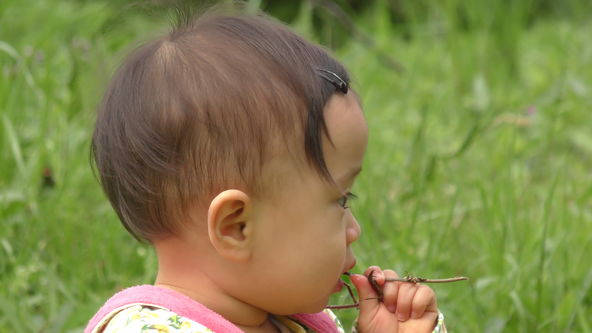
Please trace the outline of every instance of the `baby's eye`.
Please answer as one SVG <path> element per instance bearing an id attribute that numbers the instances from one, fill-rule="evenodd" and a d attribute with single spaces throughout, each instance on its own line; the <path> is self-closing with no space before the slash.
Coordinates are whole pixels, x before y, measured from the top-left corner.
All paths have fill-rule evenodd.
<path id="1" fill-rule="evenodd" d="M 354 199 L 358 197 L 354 194 L 350 192 L 349 192 L 347 193 L 338 199 L 338 203 L 342 208 L 347 209 L 350 207 L 347 205 L 348 201 Z"/>

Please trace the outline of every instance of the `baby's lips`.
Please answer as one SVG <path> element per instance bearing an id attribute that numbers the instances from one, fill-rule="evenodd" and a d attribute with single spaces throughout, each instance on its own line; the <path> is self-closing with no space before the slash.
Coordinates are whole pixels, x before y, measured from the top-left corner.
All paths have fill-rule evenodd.
<path id="1" fill-rule="evenodd" d="M 346 268 L 343 272 L 344 274 L 349 272 L 349 271 L 355 267 L 356 263 L 356 259 L 354 258 L 353 258 L 351 263 L 350 264 L 346 266 Z"/>

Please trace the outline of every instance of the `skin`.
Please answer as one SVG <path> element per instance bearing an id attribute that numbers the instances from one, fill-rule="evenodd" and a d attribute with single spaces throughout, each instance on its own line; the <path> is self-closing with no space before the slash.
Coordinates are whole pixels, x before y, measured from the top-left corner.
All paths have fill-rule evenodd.
<path id="1" fill-rule="evenodd" d="M 438 316 L 438 310 L 434 291 L 425 285 L 399 282 L 391 282 L 385 283 L 385 278 L 395 278 L 399 277 L 397 273 L 391 270 L 383 270 L 377 266 L 370 266 L 363 275 L 352 275 L 351 279 L 359 293 L 360 303 L 360 313 L 358 319 L 358 332 L 432 332 Z M 378 296 L 366 278 L 373 272 L 375 279 L 382 288 L 383 298 L 381 302 L 376 300 Z"/>
<path id="2" fill-rule="evenodd" d="M 343 272 L 350 270 L 355 264 L 355 258 L 350 245 L 359 238 L 361 231 L 358 222 L 346 206 L 347 196 L 361 167 L 368 139 L 368 130 L 357 96 L 351 91 L 346 95 L 335 93 L 325 106 L 325 118 L 330 139 L 323 137 L 323 150 L 327 166 L 335 184 L 325 181 L 307 163 L 303 157 L 295 157 L 293 153 L 279 152 L 265 164 L 261 173 L 264 187 L 263 195 L 254 195 L 243 189 L 227 189 L 214 196 L 206 211 L 194 211 L 194 220 L 183 234 L 153 241 L 159 260 L 159 270 L 155 285 L 181 292 L 217 312 L 246 332 L 278 332 L 279 328 L 270 323 L 269 316 L 319 312 L 326 306 L 330 295 L 338 290 L 338 282 Z M 358 290 L 361 301 L 358 328 L 360 332 L 431 332 L 437 315 L 435 295 L 428 287 L 406 283 L 384 283 L 385 277 L 396 277 L 395 272 L 374 267 L 377 283 L 383 287 L 384 301 L 380 302 L 365 276 L 353 274 L 352 281 Z"/>

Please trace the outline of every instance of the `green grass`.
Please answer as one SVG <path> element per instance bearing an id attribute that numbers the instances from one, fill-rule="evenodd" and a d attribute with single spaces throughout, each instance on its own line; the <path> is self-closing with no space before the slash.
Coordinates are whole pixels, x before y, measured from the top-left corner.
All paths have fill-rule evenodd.
<path id="1" fill-rule="evenodd" d="M 494 20 L 481 20 L 487 7 L 467 8 L 472 29 L 457 25 L 459 1 L 449 1 L 428 11 L 428 19 L 412 19 L 404 26 L 391 24 L 381 4 L 355 19 L 361 29 L 371 34 L 377 43 L 373 50 L 351 40 L 335 52 L 351 71 L 355 88 L 362 97 L 371 132 L 370 143 L 364 170 L 354 190 L 359 198 L 352 206 L 363 227 L 363 236 L 356 246 L 360 269 L 373 263 L 426 277 L 470 276 L 470 282 L 435 286 L 450 331 L 471 332 L 592 332 L 592 323 L 592 187 L 592 46 L 589 42 L 592 26 L 584 20 L 559 15 L 528 22 L 522 7 L 513 8 L 506 18 L 500 8 L 492 9 Z M 0 1 L 0 222 L 0 332 L 78 332 L 103 301 L 118 288 L 152 281 L 156 269 L 154 253 L 125 234 L 95 180 L 88 163 L 88 148 L 95 106 L 112 71 L 127 49 L 166 25 L 163 17 L 102 4 L 54 0 L 37 2 Z M 376 58 L 378 53 L 390 55 L 406 67 L 402 74 L 387 68 Z M 311 31 L 308 11 L 302 11 L 296 27 L 301 31 Z M 51 168 L 55 187 L 42 186 L 44 168 Z M 343 313 L 347 322 L 355 313 L 351 311 Z"/>

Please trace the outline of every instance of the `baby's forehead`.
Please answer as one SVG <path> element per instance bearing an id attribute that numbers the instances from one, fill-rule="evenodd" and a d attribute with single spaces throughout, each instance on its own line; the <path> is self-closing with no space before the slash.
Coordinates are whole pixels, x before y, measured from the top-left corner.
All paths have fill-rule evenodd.
<path id="1" fill-rule="evenodd" d="M 275 141 L 268 157 L 265 161 L 262 170 L 262 179 L 269 178 L 268 182 L 276 188 L 290 184 L 292 180 L 310 177 L 310 173 L 314 173 L 319 182 L 323 182 L 332 187 L 343 187 L 343 184 L 353 179 L 360 171 L 368 139 L 368 129 L 356 95 L 347 93 L 347 95 L 334 94 L 324 108 L 327 130 L 321 137 L 324 157 L 326 161 L 331 178 L 327 179 L 308 161 L 304 148 L 304 133 L 296 133 L 286 141 Z"/>
<path id="2" fill-rule="evenodd" d="M 368 142 L 368 129 L 362 109 L 357 96 L 352 92 L 345 95 L 334 95 L 328 102 L 325 108 L 325 117 L 327 128 L 328 140 L 323 141 L 323 150 L 325 159 L 328 167 L 334 180 L 339 183 L 343 180 L 351 180 L 360 171 Z"/>

